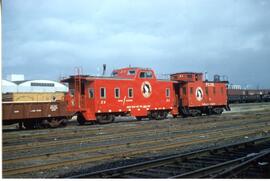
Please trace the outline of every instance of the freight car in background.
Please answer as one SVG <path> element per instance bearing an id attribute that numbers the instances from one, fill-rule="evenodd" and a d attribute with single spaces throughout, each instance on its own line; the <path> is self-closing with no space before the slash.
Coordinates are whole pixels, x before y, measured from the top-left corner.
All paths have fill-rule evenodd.
<path id="1" fill-rule="evenodd" d="M 37 128 L 55 127 L 65 126 L 70 115 L 66 110 L 66 104 L 64 101 L 64 93 L 7 93 L 2 95 L 2 125 L 9 125 L 18 123 L 21 129 L 24 127 L 28 129 Z"/>
<path id="2" fill-rule="evenodd" d="M 227 82 L 218 81 L 212 82 L 203 80 L 203 74 L 190 72 L 171 74 L 171 80 L 159 80 L 152 69 L 139 68 L 135 67 L 131 67 L 114 70 L 111 77 L 80 75 L 74 75 L 61 81 L 69 84 L 69 93 L 65 96 L 68 103 L 67 109 L 71 112 L 76 112 L 79 124 L 84 124 L 86 121 L 91 122 L 108 123 L 113 121 L 116 116 L 134 116 L 139 120 L 143 118 L 156 119 L 164 119 L 170 112 L 175 118 L 177 115 L 186 116 L 196 116 L 204 114 L 221 114 L 224 109 L 229 110 L 227 102 Z"/>
<path id="3" fill-rule="evenodd" d="M 270 89 L 262 89 L 258 90 L 250 89 L 228 89 L 228 99 L 229 103 L 243 103 L 260 102 L 266 102 L 270 101 Z"/>

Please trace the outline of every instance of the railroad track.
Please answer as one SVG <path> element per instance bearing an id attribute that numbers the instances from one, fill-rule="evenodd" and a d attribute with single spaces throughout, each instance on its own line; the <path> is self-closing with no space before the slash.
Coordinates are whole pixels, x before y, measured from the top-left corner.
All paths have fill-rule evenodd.
<path id="1" fill-rule="evenodd" d="M 147 130 L 154 129 L 156 125 L 153 124 L 154 120 L 150 121 L 146 121 L 136 122 L 132 123 L 133 126 L 129 126 L 131 125 L 126 123 L 119 125 L 121 123 L 117 123 L 108 125 L 92 125 L 82 126 L 78 127 L 78 126 L 67 128 L 56 129 L 38 130 L 29 130 L 21 132 L 5 133 L 4 131 L 3 138 L 3 145 L 5 146 L 17 144 L 21 143 L 39 141 L 37 142 L 49 141 L 55 139 L 68 139 L 80 136 L 93 136 L 100 132 L 106 132 L 110 134 L 114 132 L 128 132 L 134 130 L 134 126 L 138 131 L 138 129 L 143 130 Z M 230 121 L 238 119 L 245 119 L 244 116 L 237 116 L 229 114 L 231 115 L 213 116 L 208 117 L 204 116 L 195 118 L 177 119 L 170 119 L 159 121 L 159 127 L 168 127 L 169 124 L 173 124 L 173 126 L 179 126 L 194 125 L 204 123 L 219 122 L 223 122 Z M 249 119 L 256 119 L 257 115 L 252 115 L 254 116 L 249 116 Z M 270 113 L 264 115 L 270 117 Z"/>
<path id="2" fill-rule="evenodd" d="M 112 131 L 107 132 L 106 130 L 102 131 L 97 131 L 96 133 L 84 134 L 78 136 L 80 137 L 75 137 L 68 139 L 51 139 L 47 141 L 38 140 L 38 142 L 28 142 L 24 140 L 20 141 L 17 140 L 18 144 L 12 145 L 8 145 L 4 144 L 3 151 L 5 153 L 9 153 L 21 151 L 24 151 L 28 149 L 38 149 L 51 147 L 56 146 L 64 146 L 76 144 L 83 144 L 106 141 L 111 140 L 130 137 L 147 136 L 157 136 L 157 132 L 160 133 L 164 132 L 165 133 L 167 132 L 171 134 L 175 132 L 183 133 L 184 132 L 188 132 L 196 130 L 200 130 L 212 128 L 217 128 L 221 127 L 223 128 L 227 126 L 241 126 L 241 124 L 253 124 L 257 123 L 259 124 L 264 123 L 268 123 L 268 118 L 257 120 L 240 120 L 236 121 L 236 120 L 220 122 L 211 122 L 207 124 L 191 125 L 193 124 L 184 126 L 180 124 L 181 125 L 168 125 L 164 128 L 160 127 L 156 128 L 133 128 L 132 130 Z M 2 140 L 5 141 L 7 140 Z"/>
<path id="3" fill-rule="evenodd" d="M 230 140 L 241 139 L 245 137 L 251 137 L 268 134 L 270 130 L 269 117 L 269 113 L 255 119 L 258 114 L 246 117 L 235 114 L 227 117 L 210 117 L 211 119 L 198 118 L 195 122 L 188 122 L 194 119 L 186 120 L 168 120 L 153 122 L 155 121 L 143 121 L 141 126 L 139 122 L 120 125 L 118 123 L 110 125 L 98 125 L 93 129 L 90 127 L 83 127 L 83 132 L 80 136 L 79 131 L 74 134 L 68 134 L 67 140 L 53 140 L 45 139 L 45 133 L 41 136 L 35 131 L 34 139 L 30 138 L 32 131 L 26 131 L 27 136 L 17 140 L 17 144 L 11 146 L 3 145 L 3 177 L 24 177 L 38 172 L 51 173 L 54 169 L 56 173 L 64 167 L 69 169 L 81 167 L 88 167 L 103 163 L 109 160 L 117 160 L 125 158 L 136 157 L 144 155 L 160 154 L 163 152 L 174 152 L 181 149 L 181 151 L 188 149 L 199 147 L 198 145 L 210 145 Z M 12 134 L 8 141 L 15 140 L 17 135 Z M 60 135 L 64 136 L 67 132 L 62 132 L 59 128 Z M 26 143 L 27 139 L 31 142 Z M 54 136 L 58 136 L 57 132 Z M 51 135 L 46 136 L 51 137 Z"/>
<path id="4" fill-rule="evenodd" d="M 243 138 L 243 136 L 247 136 L 257 135 L 262 133 L 262 129 L 257 130 L 253 129 L 251 132 L 249 127 L 245 131 L 241 131 L 236 129 L 229 132 L 223 131 L 219 134 L 212 133 L 211 137 L 206 137 L 204 138 L 198 137 L 192 140 L 180 142 L 172 142 L 160 144 L 155 143 L 155 144 L 144 148 L 144 149 L 136 147 L 134 148 L 132 147 L 123 151 L 116 150 L 112 153 L 104 153 L 95 155 L 91 154 L 86 157 L 79 157 L 74 159 L 74 154 L 71 158 L 56 162 L 52 162 L 38 165 L 34 165 L 30 166 L 28 165 L 17 168 L 5 168 L 5 160 L 3 163 L 4 167 L 3 172 L 4 177 L 19 174 L 33 172 L 50 169 L 58 167 L 62 167 L 68 165 L 75 165 L 89 163 L 97 163 L 95 162 L 108 159 L 123 158 L 123 157 L 139 155 L 153 152 L 166 150 L 184 147 L 196 144 L 201 144 L 211 142 L 217 142 L 226 140 L 234 138 L 235 139 L 239 138 Z M 266 130 L 270 130 L 270 127 L 267 127 Z"/>
<path id="5" fill-rule="evenodd" d="M 17 162 L 21 160 L 25 161 L 26 159 L 30 160 L 36 158 L 42 157 L 46 158 L 48 157 L 70 155 L 70 154 L 90 152 L 108 150 L 106 149 L 113 148 L 126 147 L 126 145 L 138 145 L 154 143 L 168 141 L 168 139 L 172 140 L 183 139 L 191 139 L 194 137 L 206 136 L 212 134 L 220 134 L 232 131 L 251 130 L 267 128 L 268 121 L 254 121 L 256 122 L 251 122 L 243 128 L 240 128 L 241 124 L 235 124 L 231 125 L 223 124 L 211 124 L 207 126 L 201 126 L 200 128 L 188 127 L 188 129 L 182 128 L 182 130 L 179 128 L 170 129 L 169 132 L 165 129 L 161 129 L 157 131 L 152 130 L 152 132 L 141 132 L 131 133 L 124 135 L 119 134 L 116 138 L 113 136 L 97 137 L 93 138 L 89 138 L 70 140 L 68 142 L 62 141 L 64 142 L 59 141 L 40 145 L 30 145 L 14 146 L 8 149 L 5 147 L 3 151 L 5 158 L 3 159 L 4 163 Z M 68 144 L 73 144 L 84 143 L 83 140 L 85 140 L 85 142 L 89 142 L 89 145 L 79 144 L 79 146 L 72 149 L 61 151 L 50 151 L 44 152 L 47 147 L 60 144 L 64 146 Z M 32 149 L 39 149 L 43 150 L 43 154 L 27 154 L 27 150 L 31 150 Z M 117 144 L 113 144 L 113 140 L 117 140 Z M 209 131 L 209 127 L 212 127 L 213 131 Z M 20 154 L 19 152 L 20 150 L 24 151 Z M 193 130 L 196 129 L 196 131 Z"/>
<path id="6" fill-rule="evenodd" d="M 44 158 L 61 157 L 78 154 L 100 152 L 117 148 L 118 149 L 135 146 L 144 145 L 148 145 L 161 143 L 161 144 L 165 142 L 175 142 L 178 140 L 190 139 L 191 140 L 194 138 L 206 137 L 210 137 L 214 135 L 219 136 L 223 134 L 228 134 L 235 131 L 240 131 L 253 129 L 254 131 L 270 128 L 270 126 L 266 127 L 262 122 L 260 128 L 257 122 L 247 127 L 239 129 L 231 128 L 233 127 L 225 128 L 223 127 L 207 133 L 206 130 L 191 134 L 190 133 L 186 134 L 178 134 L 182 132 L 178 131 L 179 132 L 171 132 L 171 137 L 172 135 L 174 136 L 169 139 L 166 137 L 167 133 L 164 134 L 159 137 L 164 137 L 158 140 L 154 137 L 157 135 L 153 134 L 151 138 L 151 135 L 148 135 L 150 139 L 142 139 L 145 137 L 141 136 L 141 139 L 137 139 L 140 141 L 132 141 L 114 144 L 104 145 L 92 147 L 87 147 L 73 150 L 63 151 L 55 151 L 50 153 L 46 153 L 27 156 L 19 156 L 9 159 L 4 158 L 3 160 L 5 164 L 24 162 L 28 160 L 40 159 Z"/>
<path id="7" fill-rule="evenodd" d="M 250 168 L 254 167 L 256 163 L 260 170 L 264 168 L 269 168 L 270 154 L 270 136 L 266 137 L 234 144 L 191 152 L 192 153 L 174 155 L 134 164 L 107 169 L 89 173 L 84 173 L 71 176 L 71 178 L 230 178 L 235 177 Z M 262 172 L 267 175 L 257 175 L 259 178 L 266 177 L 270 177 L 269 173 Z M 256 175 L 256 172 L 252 174 Z"/>

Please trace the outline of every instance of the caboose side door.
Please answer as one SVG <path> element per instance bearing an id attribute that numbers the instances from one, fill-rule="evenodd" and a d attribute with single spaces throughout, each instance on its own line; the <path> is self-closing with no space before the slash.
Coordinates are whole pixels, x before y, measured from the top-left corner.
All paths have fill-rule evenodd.
<path id="1" fill-rule="evenodd" d="M 86 81 L 80 77 L 76 77 L 78 78 L 75 78 L 75 96 L 76 106 L 80 109 L 84 109 L 85 107 L 85 85 Z"/>
<path id="2" fill-rule="evenodd" d="M 92 120 L 96 119 L 95 114 L 95 97 L 96 99 L 95 94 L 96 94 L 94 90 L 94 81 L 87 81 L 86 85 L 84 86 L 86 86 L 85 101 L 85 108 L 87 112 L 87 118 L 88 120 Z"/>

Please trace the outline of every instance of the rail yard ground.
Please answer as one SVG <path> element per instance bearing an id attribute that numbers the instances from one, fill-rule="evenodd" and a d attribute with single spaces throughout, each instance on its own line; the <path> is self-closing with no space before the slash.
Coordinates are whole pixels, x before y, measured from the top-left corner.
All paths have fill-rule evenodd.
<path id="1" fill-rule="evenodd" d="M 165 120 L 148 120 L 136 121 L 135 118 L 117 118 L 114 123 L 102 125 L 94 124 L 96 125 L 88 124 L 79 127 L 75 121 L 64 128 L 28 130 L 18 130 L 15 125 L 3 126 L 2 136 L 3 148 L 3 178 L 48 178 L 69 177 L 76 174 L 107 168 L 117 165 L 123 165 L 129 163 L 134 163 L 144 160 L 150 160 L 156 157 L 179 153 L 187 153 L 194 150 L 231 143 L 236 143 L 241 141 L 270 135 L 270 103 L 250 103 L 246 104 L 235 104 L 231 105 L 232 111 L 223 114 L 219 116 L 205 116 L 190 118 L 169 118 Z"/>

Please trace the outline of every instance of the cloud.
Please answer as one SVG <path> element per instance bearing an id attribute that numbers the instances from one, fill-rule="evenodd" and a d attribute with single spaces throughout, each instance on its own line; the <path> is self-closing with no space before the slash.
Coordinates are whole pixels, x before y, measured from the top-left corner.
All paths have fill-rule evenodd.
<path id="1" fill-rule="evenodd" d="M 182 71 L 195 71 L 210 72 L 209 75 L 217 73 L 226 74 L 232 82 L 245 85 L 249 80 L 252 85 L 259 84 L 264 87 L 270 87 L 270 81 L 264 77 L 269 73 L 266 69 L 269 65 L 270 21 L 268 21 L 270 14 L 270 2 L 262 0 L 255 1 L 249 0 L 225 0 L 221 1 L 209 0 L 151 0 L 147 1 L 143 0 L 134 1 L 128 0 L 103 1 L 93 0 L 71 0 L 67 2 L 63 0 L 36 1 L 32 0 L 12 0 L 3 2 L 3 74 L 21 72 L 27 74 L 29 78 L 42 78 L 55 79 L 60 74 L 72 75 L 75 66 L 82 66 L 87 74 L 98 74 L 97 67 L 101 67 L 103 63 L 107 64 L 109 70 L 130 65 L 153 68 L 159 73 L 168 73 Z M 247 78 L 250 71 L 252 71 L 252 79 Z M 29 67 L 36 67 L 30 70 Z"/>

